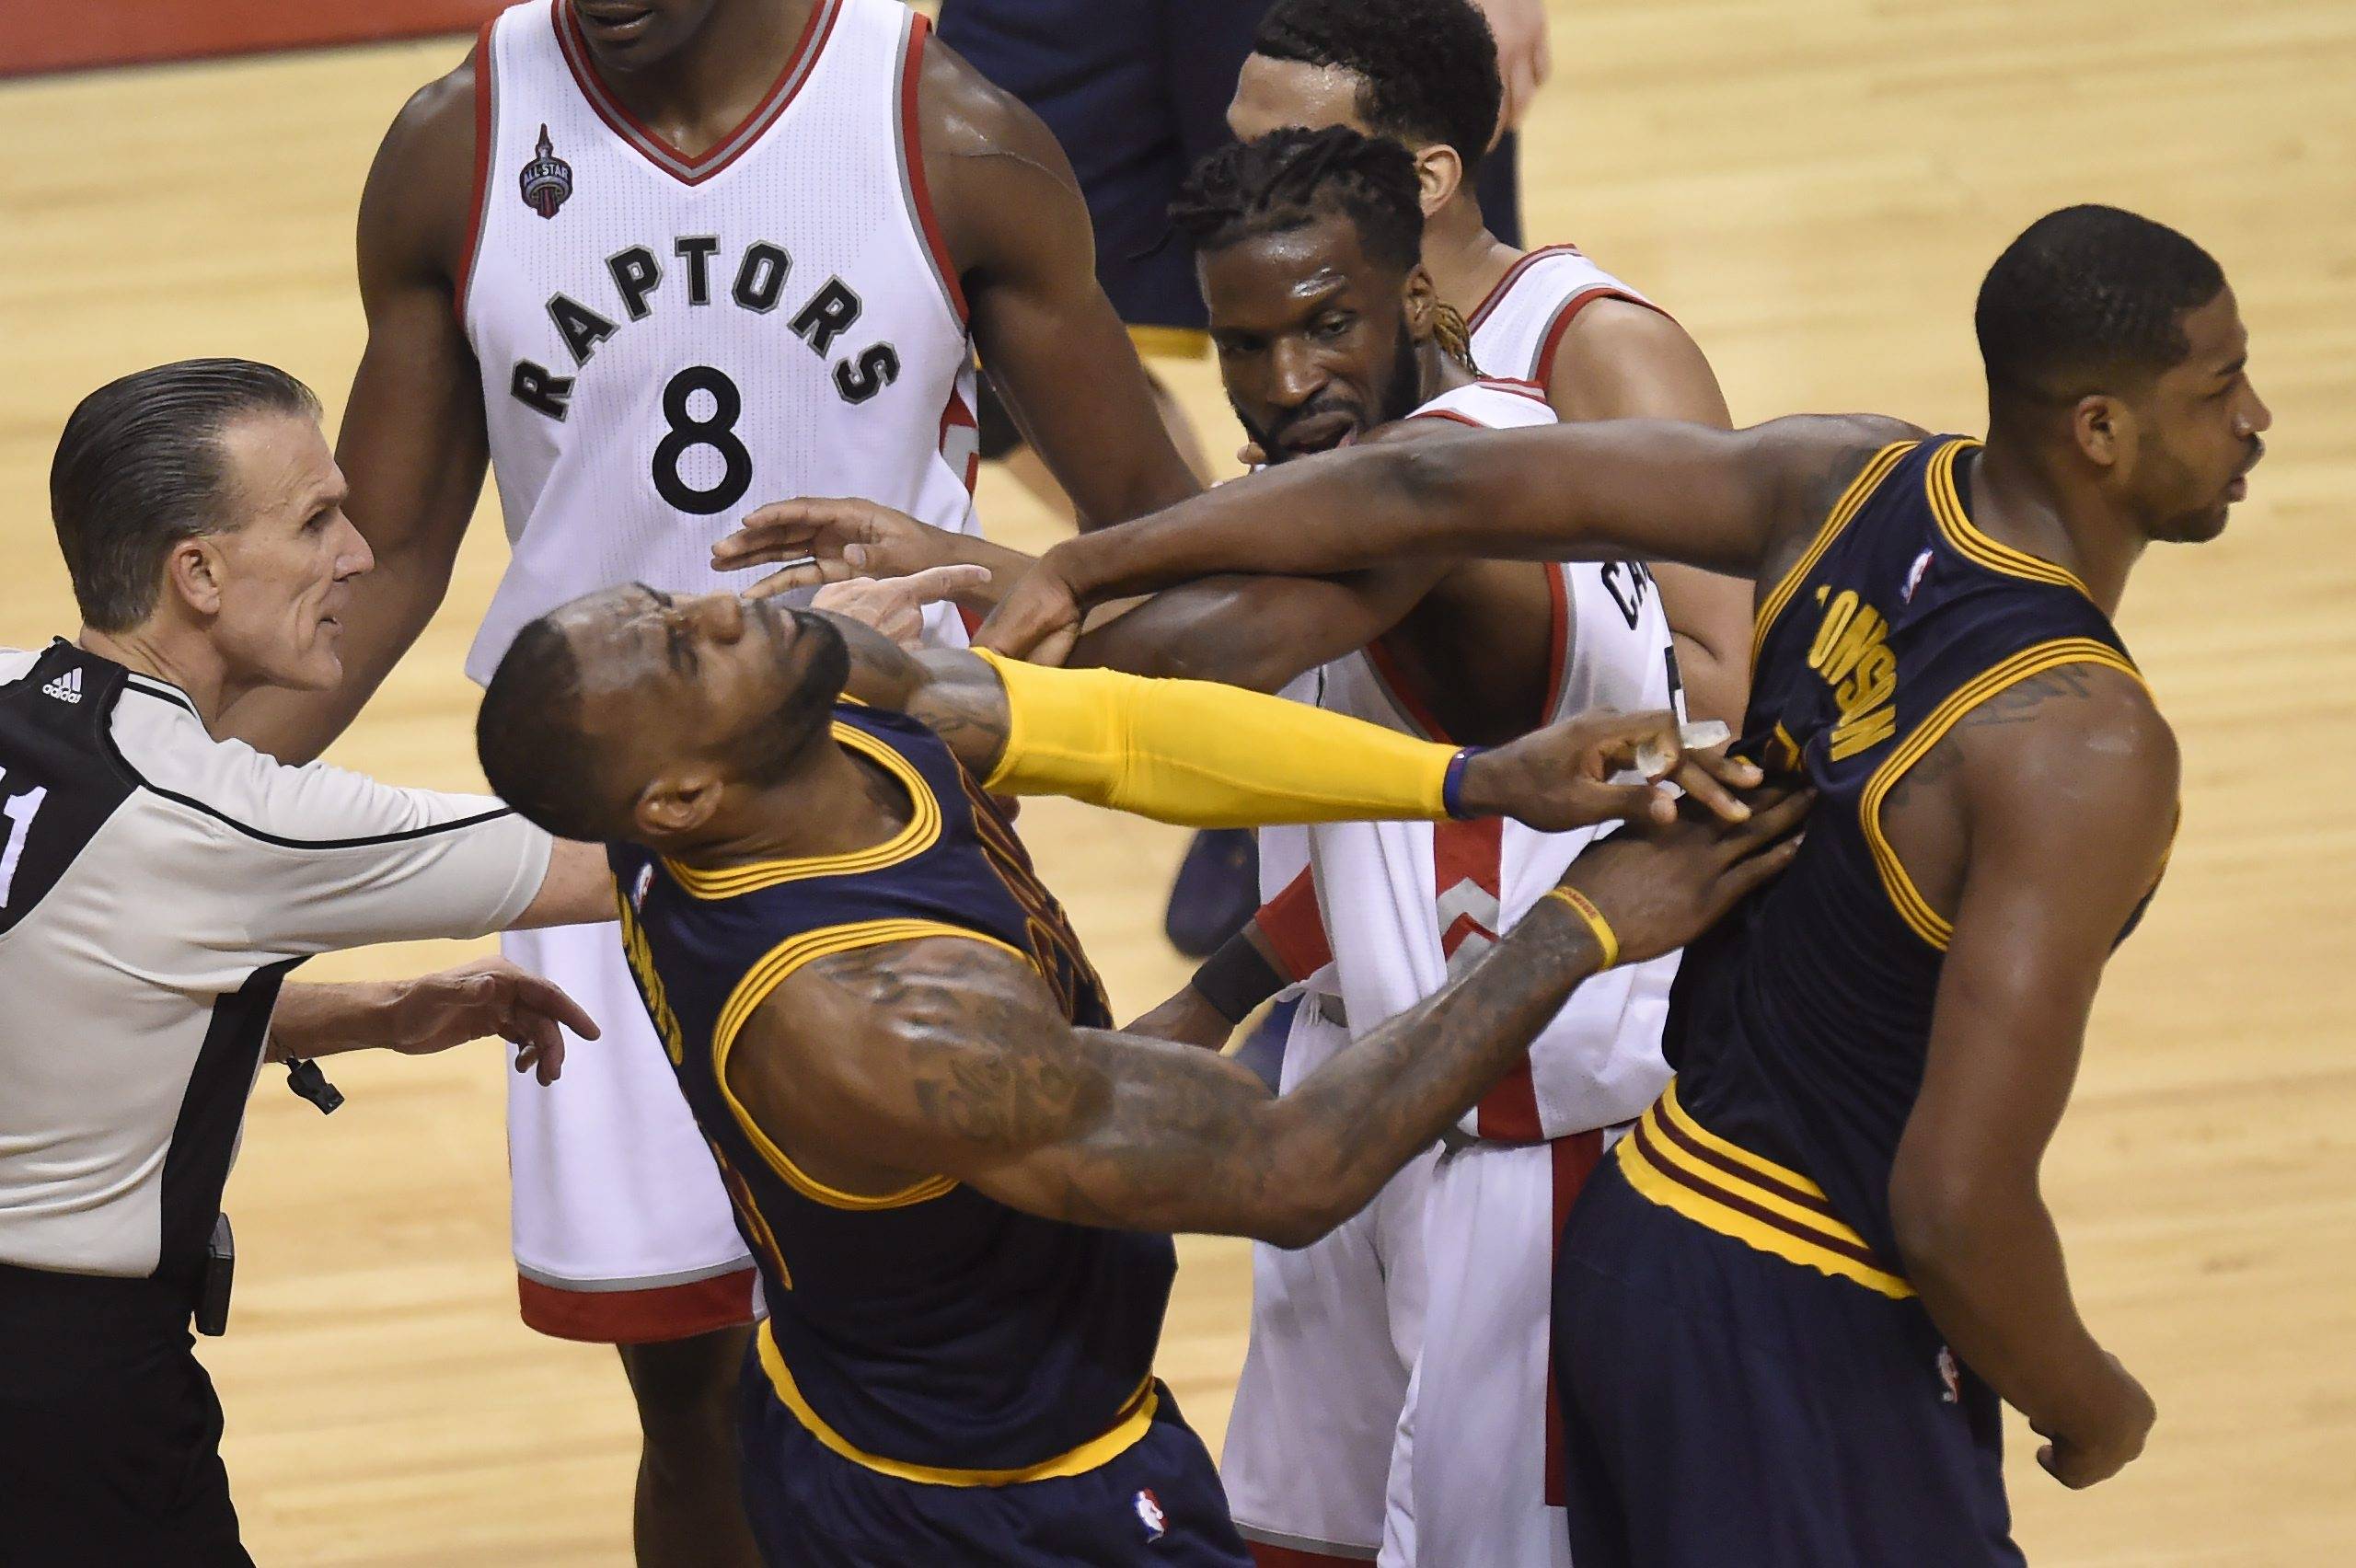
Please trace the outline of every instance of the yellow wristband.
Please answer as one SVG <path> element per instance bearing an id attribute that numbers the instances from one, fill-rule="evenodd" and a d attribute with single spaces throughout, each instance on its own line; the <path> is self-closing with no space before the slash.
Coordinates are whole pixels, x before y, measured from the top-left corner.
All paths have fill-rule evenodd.
<path id="1" fill-rule="evenodd" d="M 1616 934 L 1600 908 L 1587 896 L 1574 889 L 1558 886 L 1550 890 L 1546 896 L 1561 900 L 1583 919 L 1590 929 L 1601 951 L 1601 960 L 1598 973 L 1612 968 L 1618 962 L 1620 948 Z"/>

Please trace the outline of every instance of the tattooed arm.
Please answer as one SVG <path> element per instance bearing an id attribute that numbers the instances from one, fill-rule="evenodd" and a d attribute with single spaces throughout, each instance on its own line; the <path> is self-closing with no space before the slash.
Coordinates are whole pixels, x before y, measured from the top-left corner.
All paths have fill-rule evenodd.
<path id="1" fill-rule="evenodd" d="M 1613 421 L 1484 432 L 1467 439 L 1364 445 L 1295 461 L 1235 480 L 1150 517 L 1057 544 L 995 610 L 979 640 L 1005 652 L 1060 657 L 1086 605 L 1224 571 L 1328 574 L 1418 556 L 1666 559 L 1760 579 L 1795 553 L 1875 449 L 1917 432 L 1900 421 L 1872 416 L 1801 416 L 1734 432 L 1658 421 Z"/>
<path id="2" fill-rule="evenodd" d="M 1560 900 L 1543 899 L 1459 981 L 1366 1036 L 1279 1099 L 1242 1066 L 1199 1049 L 1070 1025 L 1028 963 L 994 945 L 933 938 L 819 959 L 791 975 L 754 1012 L 729 1057 L 729 1087 L 763 1130 L 815 1178 L 851 1192 L 892 1192 L 924 1175 L 947 1174 L 1026 1212 L 1085 1224 L 1250 1235 L 1287 1246 L 1305 1245 L 1360 1208 L 1395 1170 L 1459 1116 L 1517 1058 L 1601 956 L 1588 927 Z M 1605 911 L 1628 962 L 1679 947 L 1788 861 L 1807 799 L 1789 795 L 1737 826 L 1703 820 L 1616 836 L 1585 853 L 1566 878 Z"/>
<path id="3" fill-rule="evenodd" d="M 2076 664 L 2023 681 L 1974 709 L 1916 767 L 1918 798 L 1886 818 L 1893 841 L 1933 907 L 1953 911 L 1953 930 L 1940 978 L 1923 1085 L 1898 1149 L 1890 1183 L 1891 1212 L 1906 1271 L 1955 1353 L 2051 1440 L 2038 1458 L 2065 1485 L 2086 1486 L 2111 1475 L 2139 1453 L 2154 1415 L 2149 1395 L 2088 1332 L 2072 1297 L 2060 1239 L 2039 1189 L 2040 1160 L 2065 1107 L 2080 1059 L 2088 1015 L 2108 952 L 2159 874 L 2175 825 L 2178 767 L 2175 740 L 2138 681 L 2110 667 Z M 1944 841 L 1920 830 L 1937 816 L 1952 824 Z"/>

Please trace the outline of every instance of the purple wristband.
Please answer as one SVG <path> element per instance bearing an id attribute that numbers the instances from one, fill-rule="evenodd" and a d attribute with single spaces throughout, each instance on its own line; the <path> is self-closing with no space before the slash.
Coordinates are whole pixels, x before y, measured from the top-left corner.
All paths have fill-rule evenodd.
<path id="1" fill-rule="evenodd" d="M 1474 815 L 1464 808 L 1461 795 L 1463 778 L 1467 767 L 1471 759 L 1490 748 L 1480 746 L 1465 746 L 1457 751 L 1447 766 L 1443 778 L 1442 804 L 1448 816 L 1456 820 L 1468 820 Z"/>

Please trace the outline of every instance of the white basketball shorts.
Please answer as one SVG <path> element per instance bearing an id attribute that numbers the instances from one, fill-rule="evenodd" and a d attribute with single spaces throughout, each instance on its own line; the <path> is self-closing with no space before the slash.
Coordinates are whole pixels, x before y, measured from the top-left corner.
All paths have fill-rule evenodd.
<path id="1" fill-rule="evenodd" d="M 511 1075 L 508 1106 L 512 1233 L 524 1321 L 552 1336 L 618 1344 L 673 1340 L 754 1320 L 756 1278 L 715 1167 L 628 970 L 615 924 L 510 932 L 502 939 L 506 958 L 561 986 L 593 1016 L 604 1033 L 595 1042 L 568 1037 L 562 1077 L 546 1089 L 524 1075 Z"/>

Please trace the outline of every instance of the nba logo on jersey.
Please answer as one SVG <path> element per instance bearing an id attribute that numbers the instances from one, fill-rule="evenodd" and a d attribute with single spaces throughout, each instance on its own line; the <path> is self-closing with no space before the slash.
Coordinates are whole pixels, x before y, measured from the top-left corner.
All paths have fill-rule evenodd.
<path id="1" fill-rule="evenodd" d="M 1953 1404 L 1959 1402 L 1961 1389 L 1958 1366 L 1949 1347 L 1943 1344 L 1939 1350 L 1935 1364 L 1943 1387 L 1942 1402 Z"/>
<path id="2" fill-rule="evenodd" d="M 630 908 L 635 912 L 642 911 L 643 902 L 651 887 L 653 877 L 653 867 L 649 863 L 641 866 L 633 882 L 629 896 Z"/>
<path id="3" fill-rule="evenodd" d="M 522 201 L 544 219 L 551 219 L 573 190 L 572 165 L 555 156 L 547 124 L 540 126 L 535 156 L 525 163 L 519 177 Z"/>
<path id="4" fill-rule="evenodd" d="M 1934 553 L 1926 548 L 1915 558 L 1909 570 L 1901 593 L 1901 603 L 1910 604 L 1916 591 L 1933 562 Z"/>
<path id="5" fill-rule="evenodd" d="M 1134 1498 L 1133 1506 L 1146 1531 L 1146 1538 L 1149 1542 L 1161 1539 L 1166 1533 L 1167 1518 L 1154 1493 L 1149 1489 L 1140 1489 Z"/>

